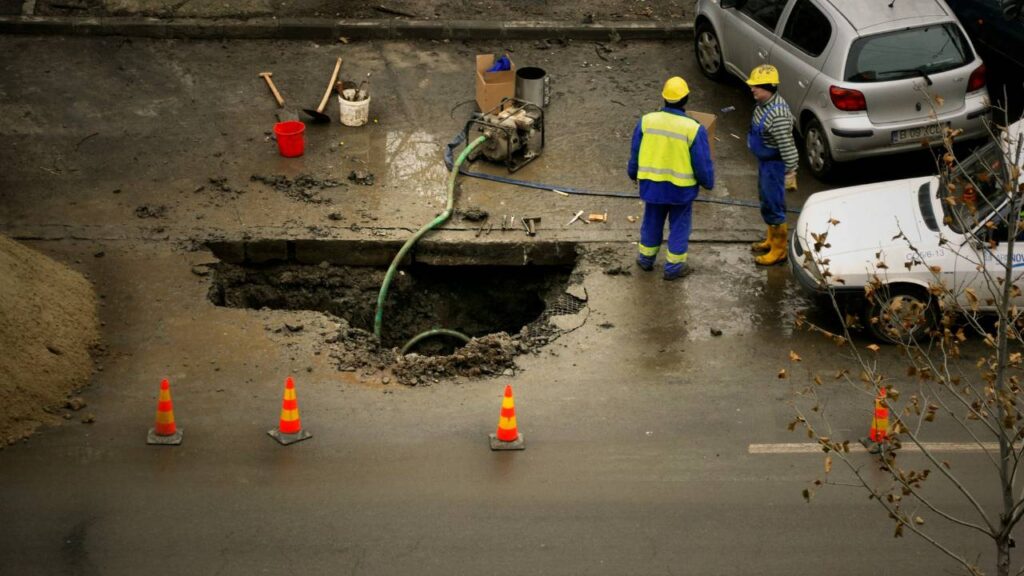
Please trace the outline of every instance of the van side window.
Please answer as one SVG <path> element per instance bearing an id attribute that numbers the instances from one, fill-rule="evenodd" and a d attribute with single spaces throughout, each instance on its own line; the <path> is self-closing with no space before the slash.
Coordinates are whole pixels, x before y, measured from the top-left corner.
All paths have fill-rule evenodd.
<path id="1" fill-rule="evenodd" d="M 771 31 L 774 31 L 786 3 L 784 0 L 748 0 L 740 7 L 740 11 L 748 15 Z"/>
<path id="2" fill-rule="evenodd" d="M 782 37 L 811 56 L 816 57 L 822 53 L 828 44 L 832 31 L 832 26 L 824 14 L 808 0 L 798 0 L 791 12 L 786 23 Z"/>

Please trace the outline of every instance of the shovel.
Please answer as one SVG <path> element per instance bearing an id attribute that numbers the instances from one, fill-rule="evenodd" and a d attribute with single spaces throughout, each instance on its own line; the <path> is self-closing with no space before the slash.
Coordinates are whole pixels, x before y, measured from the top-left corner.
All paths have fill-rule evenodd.
<path id="1" fill-rule="evenodd" d="M 330 95 L 333 89 L 342 63 L 342 58 L 338 57 L 330 80 L 327 88 L 321 101 L 316 109 L 303 108 L 303 112 L 311 118 L 312 122 L 317 123 L 323 123 L 330 122 L 330 117 L 322 112 L 328 101 Z"/>

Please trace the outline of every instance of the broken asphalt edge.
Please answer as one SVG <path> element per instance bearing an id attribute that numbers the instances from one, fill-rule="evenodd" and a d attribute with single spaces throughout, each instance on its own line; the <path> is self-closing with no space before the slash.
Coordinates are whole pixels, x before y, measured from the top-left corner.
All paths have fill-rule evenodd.
<path id="1" fill-rule="evenodd" d="M 0 16 L 0 34 L 92 36 L 114 36 L 187 39 L 269 39 L 292 40 L 434 40 L 525 40 L 553 38 L 592 41 L 640 40 L 676 40 L 693 38 L 693 24 L 627 21 L 610 24 L 584 24 L 550 21 L 522 21 L 496 22 L 469 20 L 430 21 L 422 20 L 335 20 L 319 18 L 269 18 L 233 19 L 182 18 Z"/>

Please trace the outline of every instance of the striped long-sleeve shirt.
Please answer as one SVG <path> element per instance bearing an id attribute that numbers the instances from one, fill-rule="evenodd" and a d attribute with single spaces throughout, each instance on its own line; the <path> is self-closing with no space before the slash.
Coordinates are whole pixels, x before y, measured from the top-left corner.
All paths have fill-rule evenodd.
<path id="1" fill-rule="evenodd" d="M 756 126 L 766 114 L 769 114 L 764 124 L 763 133 L 764 142 L 766 146 L 778 149 L 788 172 L 797 170 L 799 155 L 793 135 L 794 119 L 788 105 L 780 95 L 777 93 L 763 103 L 757 104 L 753 111 L 752 126 Z M 771 108 L 777 104 L 783 105 L 771 110 Z"/>

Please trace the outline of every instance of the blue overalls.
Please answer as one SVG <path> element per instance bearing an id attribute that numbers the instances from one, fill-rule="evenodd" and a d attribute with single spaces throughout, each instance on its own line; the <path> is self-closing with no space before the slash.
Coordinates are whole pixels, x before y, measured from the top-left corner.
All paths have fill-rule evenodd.
<path id="1" fill-rule="evenodd" d="M 748 147 L 758 159 L 758 190 L 762 217 L 767 225 L 778 225 L 786 222 L 785 189 L 785 176 L 786 168 L 778 149 L 769 147 L 765 144 L 763 134 L 764 124 L 771 110 L 786 106 L 780 103 L 768 108 L 758 124 L 754 125 L 753 120 L 747 138 Z"/>

